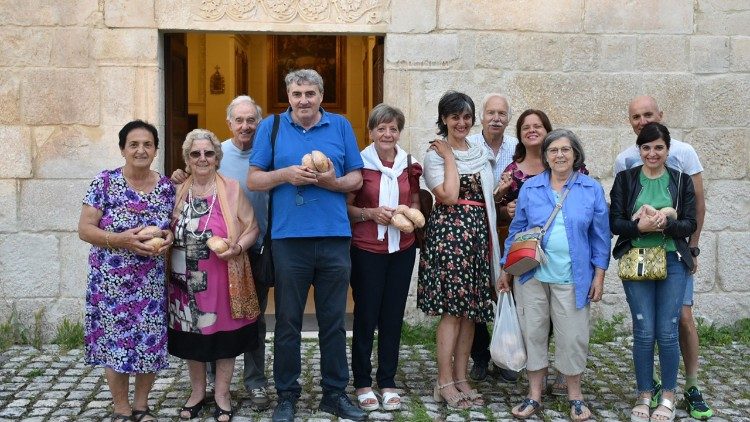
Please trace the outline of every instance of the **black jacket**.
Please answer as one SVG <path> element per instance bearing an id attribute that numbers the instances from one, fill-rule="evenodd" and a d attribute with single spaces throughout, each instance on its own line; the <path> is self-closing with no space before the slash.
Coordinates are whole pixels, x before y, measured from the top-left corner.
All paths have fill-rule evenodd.
<path id="1" fill-rule="evenodd" d="M 618 236 L 613 252 L 614 258 L 619 259 L 632 248 L 631 240 L 640 236 L 636 221 L 631 220 L 637 198 L 642 188 L 639 178 L 642 166 L 638 166 L 621 172 L 616 175 L 610 194 L 611 205 L 609 217 L 611 232 Z M 672 198 L 672 203 L 678 214 L 677 220 L 669 219 L 662 233 L 673 238 L 675 242 L 678 255 L 691 271 L 695 265 L 688 244 L 688 238 L 697 229 L 696 213 L 695 192 L 691 177 L 686 174 L 667 167 L 670 177 L 669 188 Z M 678 193 L 678 183 L 680 187 Z"/>

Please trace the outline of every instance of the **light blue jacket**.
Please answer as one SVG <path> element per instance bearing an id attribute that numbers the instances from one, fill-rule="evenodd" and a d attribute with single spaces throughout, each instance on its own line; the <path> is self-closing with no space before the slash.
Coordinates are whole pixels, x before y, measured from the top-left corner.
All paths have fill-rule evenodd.
<path id="1" fill-rule="evenodd" d="M 609 263 L 611 238 L 608 217 L 608 208 L 602 188 L 598 181 L 579 173 L 562 207 L 569 248 L 577 308 L 582 308 L 589 302 L 588 295 L 596 267 L 607 270 Z M 548 170 L 527 180 L 520 189 L 515 215 L 510 225 L 509 234 L 505 242 L 506 255 L 500 260 L 503 265 L 515 234 L 536 227 L 543 227 L 553 210 L 556 203 L 555 196 L 550 185 L 550 172 Z M 517 281 L 523 284 L 533 276 L 535 269 L 521 275 Z M 551 228 L 546 232 L 541 246 L 546 245 Z"/>

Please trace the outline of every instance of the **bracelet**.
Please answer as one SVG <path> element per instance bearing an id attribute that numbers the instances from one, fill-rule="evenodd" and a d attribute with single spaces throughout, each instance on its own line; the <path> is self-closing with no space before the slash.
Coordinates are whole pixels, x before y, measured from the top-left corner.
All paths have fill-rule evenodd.
<path id="1" fill-rule="evenodd" d="M 105 240 L 106 246 L 108 249 L 112 249 L 111 244 L 110 246 L 109 238 L 111 233 L 108 231 L 107 233 L 106 231 Z"/>
<path id="2" fill-rule="evenodd" d="M 364 208 L 361 208 L 360 213 L 361 222 L 364 222 L 365 220 L 364 212 Z"/>
<path id="3" fill-rule="evenodd" d="M 244 249 L 242 245 L 238 243 L 236 244 L 240 247 L 241 251 L 240 254 L 237 255 L 241 255 L 244 251 Z"/>

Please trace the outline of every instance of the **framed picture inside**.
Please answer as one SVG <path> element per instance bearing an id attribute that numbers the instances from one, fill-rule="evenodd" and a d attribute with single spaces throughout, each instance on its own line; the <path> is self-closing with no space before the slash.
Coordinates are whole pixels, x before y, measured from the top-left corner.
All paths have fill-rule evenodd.
<path id="1" fill-rule="evenodd" d="M 346 113 L 346 76 L 345 72 L 346 42 L 345 37 L 326 35 L 272 35 L 270 39 L 270 61 L 268 81 L 269 112 L 280 112 L 286 109 L 289 105 L 284 78 L 289 71 L 300 69 L 314 69 L 322 76 L 324 84 L 324 91 L 322 106 L 325 110 L 340 113 Z"/>

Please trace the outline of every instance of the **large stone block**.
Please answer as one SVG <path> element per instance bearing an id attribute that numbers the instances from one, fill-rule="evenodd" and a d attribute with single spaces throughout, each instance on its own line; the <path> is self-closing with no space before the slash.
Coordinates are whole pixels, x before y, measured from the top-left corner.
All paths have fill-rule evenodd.
<path id="1" fill-rule="evenodd" d="M 0 1 L 0 26 L 12 25 L 23 26 L 65 26 L 94 24 L 98 22 L 100 17 L 98 6 L 98 0 L 82 0 L 70 1 L 48 0 L 41 0 L 37 1 Z"/>
<path id="2" fill-rule="evenodd" d="M 690 38 L 691 62 L 693 72 L 698 73 L 721 73 L 725 72 L 729 69 L 730 59 L 730 38 L 722 36 L 695 36 Z"/>
<path id="3" fill-rule="evenodd" d="M 708 126 L 738 126 L 742 122 L 750 121 L 750 81 L 746 74 L 727 74 L 699 78 L 696 90 L 696 124 Z"/>
<path id="4" fill-rule="evenodd" d="M 601 45 L 600 63 L 599 68 L 603 71 L 612 71 L 617 72 L 632 71 L 636 69 L 637 57 L 637 43 L 638 37 L 631 35 L 603 35 L 598 38 Z"/>
<path id="5" fill-rule="evenodd" d="M 489 33 L 476 37 L 476 45 L 474 54 L 478 68 L 539 71 L 553 71 L 557 70 L 572 71 L 592 71 L 598 67 L 600 48 L 598 40 L 594 37 L 582 35 L 539 34 L 521 33 Z M 534 54 L 527 53 L 534 50 Z"/>
<path id="6" fill-rule="evenodd" d="M 698 294 L 713 291 L 716 284 L 717 278 L 717 234 L 714 232 L 704 231 L 701 233 L 699 245 L 702 254 L 697 258 L 698 264 L 698 271 L 694 275 L 694 293 Z"/>
<path id="7" fill-rule="evenodd" d="M 3 57 L 3 66 L 16 66 L 20 67 L 31 66 L 47 66 L 49 63 L 50 54 L 53 44 L 49 41 L 52 37 L 52 30 L 44 28 L 0 27 L 0 57 Z"/>
<path id="8" fill-rule="evenodd" d="M 80 240 L 77 233 L 60 234 L 60 266 L 61 271 L 60 280 L 61 292 L 60 297 L 69 298 L 84 298 L 87 284 L 88 260 L 88 255 L 91 245 Z"/>
<path id="9" fill-rule="evenodd" d="M 154 13 L 154 0 L 106 0 L 104 3 L 104 21 L 106 26 L 111 28 L 122 27 L 131 27 L 152 28 L 156 25 Z"/>
<path id="10" fill-rule="evenodd" d="M 135 106 L 136 69 L 132 67 L 102 67 L 100 74 L 101 106 L 101 115 L 102 123 L 106 125 L 121 125 L 134 119 Z"/>
<path id="11" fill-rule="evenodd" d="M 745 292 L 750 291 L 750 265 L 747 264 L 750 260 L 750 233 L 723 232 L 718 234 L 718 276 L 720 285 L 724 291 L 733 292 Z"/>
<path id="12" fill-rule="evenodd" d="M 32 177 L 32 151 L 31 132 L 28 127 L 20 126 L 8 126 L 0 125 L 0 142 L 3 146 L 5 156 L 3 160 L 3 164 L 0 168 L 0 179 L 5 178 L 27 178 Z"/>
<path id="13" fill-rule="evenodd" d="M 18 124 L 20 121 L 20 79 L 16 71 L 4 70 L 0 70 L 0 124 Z"/>
<path id="14" fill-rule="evenodd" d="M 99 111 L 100 98 L 98 89 L 91 89 L 91 85 L 98 81 L 98 74 L 95 70 L 69 69 L 33 69 L 25 72 L 25 76 L 22 83 L 21 92 L 22 118 L 24 123 L 33 125 L 56 124 L 79 124 L 96 125 L 100 124 Z"/>
<path id="15" fill-rule="evenodd" d="M 633 0 L 626 2 L 619 2 L 615 4 L 605 1 L 586 2 L 586 8 L 584 18 L 584 28 L 586 32 L 613 33 L 652 33 L 675 34 L 691 34 L 693 30 L 693 3 L 682 0 L 664 0 L 657 2 L 649 0 Z"/>
<path id="16" fill-rule="evenodd" d="M 458 36 L 454 34 L 446 34 L 424 35 L 420 34 L 408 35 L 395 34 L 385 38 L 385 59 L 389 67 L 397 66 L 402 69 L 412 68 L 425 69 L 448 69 L 460 59 L 460 48 Z"/>
<path id="17" fill-rule="evenodd" d="M 0 180 L 0 233 L 16 232 L 18 229 L 17 213 L 18 197 L 18 191 L 17 187 L 18 181 L 14 180 Z"/>
<path id="18" fill-rule="evenodd" d="M 744 179 L 748 174 L 748 156 L 750 149 L 750 129 L 695 129 L 686 140 L 692 144 L 699 156 L 704 167 L 703 178 L 708 179 Z"/>
<path id="19" fill-rule="evenodd" d="M 165 102 L 164 94 L 164 78 L 163 69 L 156 66 L 146 66 L 137 68 L 135 73 L 134 108 L 134 117 L 145 120 L 155 125 L 163 135 Z"/>
<path id="20" fill-rule="evenodd" d="M 9 299 L 4 300 L 0 309 L 0 317 L 4 322 L 14 310 L 23 328 L 32 333 L 38 329 L 44 343 L 50 342 L 55 338 L 58 325 L 65 319 L 74 322 L 83 322 L 84 314 L 84 298 L 73 299 L 33 298 Z"/>
<path id="21" fill-rule="evenodd" d="M 154 29 L 94 29 L 92 33 L 94 40 L 92 56 L 103 64 L 121 65 L 126 64 L 153 65 L 157 64 L 158 31 Z"/>
<path id="22" fill-rule="evenodd" d="M 734 293 L 709 293 L 700 295 L 695 302 L 693 308 L 694 317 L 704 319 L 707 324 L 715 324 L 718 326 L 726 326 L 735 323 L 736 321 L 750 317 L 750 302 L 748 301 L 746 292 L 736 292 Z"/>
<path id="23" fill-rule="evenodd" d="M 445 29 L 491 30 L 514 31 L 563 32 L 581 32 L 582 26 L 581 18 L 584 8 L 584 0 L 571 0 L 564 2 L 551 2 L 543 0 L 529 0 L 521 2 L 513 0 L 500 0 L 492 2 L 486 2 L 479 5 L 470 3 L 460 0 L 443 0 L 438 3 L 438 28 Z"/>
<path id="24" fill-rule="evenodd" d="M 90 180 L 30 180 L 21 182 L 20 201 L 20 212 L 19 217 L 21 229 L 35 232 L 50 231 L 60 231 L 73 232 L 77 230 L 77 225 L 84 196 L 90 184 Z M 36 262 L 46 262 L 40 260 Z"/>
<path id="25" fill-rule="evenodd" d="M 2 296 L 6 298 L 53 298 L 58 296 L 59 290 L 60 265 L 59 261 L 60 253 L 57 236 L 46 234 L 16 233 L 7 235 L 0 235 L 0 278 L 3 282 L 0 286 L 2 290 Z"/>
<path id="26" fill-rule="evenodd" d="M 608 129 L 581 129 L 571 127 L 570 129 L 574 131 L 581 141 L 586 158 L 586 167 L 589 171 L 590 176 L 598 179 L 611 177 L 612 173 L 612 169 L 615 158 L 619 152 L 619 147 L 617 143 L 612 141 L 618 137 L 620 131 Z"/>
<path id="27" fill-rule="evenodd" d="M 95 175 L 105 168 L 112 169 L 123 165 L 123 160 L 118 145 L 118 132 L 121 126 L 102 126 L 96 127 L 74 126 L 45 126 L 34 128 L 34 137 L 36 144 L 36 156 L 34 162 L 35 175 L 41 178 L 50 179 L 67 179 L 74 178 L 90 180 Z"/>
<path id="28" fill-rule="evenodd" d="M 427 33 L 432 31 L 436 28 L 437 22 L 437 0 L 391 0 L 390 4 L 391 20 L 389 27 L 389 34 L 394 33 Z"/>
<path id="29" fill-rule="evenodd" d="M 518 73 L 510 76 L 508 80 L 508 90 L 518 111 L 528 107 L 544 110 L 553 122 L 553 127 L 565 127 L 578 125 L 584 120 L 587 125 L 609 127 L 622 124 L 627 115 L 625 106 L 639 85 L 638 75 L 632 74 L 547 73 Z"/>
<path id="30" fill-rule="evenodd" d="M 673 137 L 680 138 L 680 135 L 675 130 L 679 128 L 686 128 L 693 127 L 695 123 L 696 77 L 690 74 L 657 74 L 644 74 L 641 81 L 641 88 L 637 95 L 650 95 L 656 99 L 660 109 L 664 112 L 663 122 L 670 130 Z M 623 121 L 627 121 L 627 111 L 628 101 L 623 106 L 622 113 Z M 634 135 L 632 143 L 636 141 Z"/>
<path id="31" fill-rule="evenodd" d="M 57 28 L 52 34 L 52 43 L 54 47 L 51 52 L 50 64 L 55 67 L 74 67 L 85 68 L 91 66 L 91 62 L 90 53 L 93 42 L 89 28 Z"/>
<path id="32" fill-rule="evenodd" d="M 706 213 L 703 230 L 719 231 L 723 230 L 746 231 L 750 230 L 750 181 L 724 181 L 704 180 L 704 188 L 706 200 Z"/>
<path id="33" fill-rule="evenodd" d="M 750 27 L 747 22 L 750 22 L 750 4 L 745 0 L 698 0 L 695 9 L 695 21 L 696 31 L 698 34 L 721 35 L 750 35 Z"/>
<path id="34" fill-rule="evenodd" d="M 646 72 L 684 72 L 690 70 L 690 61 L 688 37 L 684 36 L 664 35 L 644 35 L 637 38 L 637 57 L 636 57 L 637 69 Z"/>
<path id="35" fill-rule="evenodd" d="M 731 41 L 730 66 L 730 70 L 734 72 L 746 72 L 750 71 L 750 37 L 732 37 Z"/>

